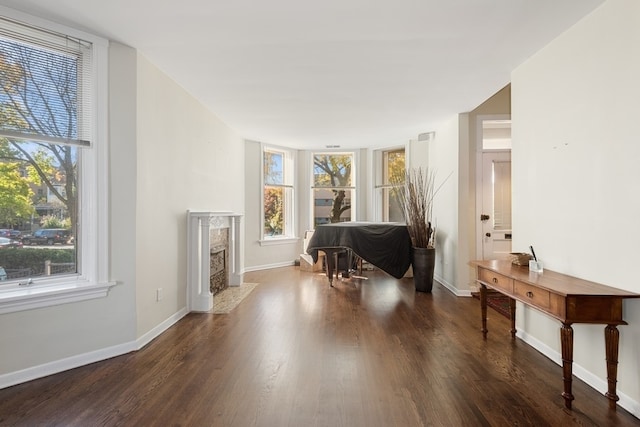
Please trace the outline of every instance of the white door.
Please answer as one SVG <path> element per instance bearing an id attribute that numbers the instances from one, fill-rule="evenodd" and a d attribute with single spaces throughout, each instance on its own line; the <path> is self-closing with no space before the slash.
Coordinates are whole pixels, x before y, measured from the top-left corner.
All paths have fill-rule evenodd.
<path id="1" fill-rule="evenodd" d="M 484 151 L 482 155 L 482 202 L 481 213 L 479 218 L 482 244 L 482 259 L 509 259 L 511 250 L 512 227 L 511 222 L 511 158 L 510 151 Z"/>

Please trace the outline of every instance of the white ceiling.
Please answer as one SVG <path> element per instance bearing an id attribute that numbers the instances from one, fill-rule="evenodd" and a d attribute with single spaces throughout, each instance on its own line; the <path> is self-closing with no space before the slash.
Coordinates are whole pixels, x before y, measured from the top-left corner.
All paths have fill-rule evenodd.
<path id="1" fill-rule="evenodd" d="M 78 28 L 134 47 L 245 138 L 276 144 L 304 148 L 321 148 L 327 145 L 339 145 L 346 148 L 402 144 L 458 113 L 472 110 L 510 81 L 510 71 L 600 4 L 604 0 L 325 0 L 318 2 L 293 0 L 0 0 L 0 4 Z"/>

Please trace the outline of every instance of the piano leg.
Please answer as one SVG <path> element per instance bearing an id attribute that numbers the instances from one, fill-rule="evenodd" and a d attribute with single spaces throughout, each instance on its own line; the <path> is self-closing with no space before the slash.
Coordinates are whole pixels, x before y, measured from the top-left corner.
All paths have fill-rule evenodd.
<path id="1" fill-rule="evenodd" d="M 336 271 L 337 265 L 337 255 L 338 249 L 326 248 L 327 249 L 322 249 L 325 253 L 326 273 L 329 280 L 330 286 L 333 287 L 333 272 Z"/>

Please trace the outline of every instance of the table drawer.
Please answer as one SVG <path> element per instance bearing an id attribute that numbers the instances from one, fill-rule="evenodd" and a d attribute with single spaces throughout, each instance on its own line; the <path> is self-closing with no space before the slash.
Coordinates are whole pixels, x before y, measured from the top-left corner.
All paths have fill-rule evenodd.
<path id="1" fill-rule="evenodd" d="M 489 286 L 497 290 L 501 290 L 511 294 L 513 293 L 513 279 L 487 269 L 479 268 L 478 271 L 478 280 L 485 283 Z"/>
<path id="2" fill-rule="evenodd" d="M 550 292 L 546 290 L 521 282 L 515 280 L 514 287 L 514 295 L 526 303 L 535 307 L 548 311 L 550 307 Z"/>

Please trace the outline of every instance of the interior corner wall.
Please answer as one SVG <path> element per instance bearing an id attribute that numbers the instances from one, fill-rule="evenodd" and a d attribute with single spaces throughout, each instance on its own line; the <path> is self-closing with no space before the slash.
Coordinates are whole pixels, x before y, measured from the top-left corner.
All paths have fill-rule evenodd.
<path id="1" fill-rule="evenodd" d="M 462 113 L 439 126 L 435 131 L 435 137 L 429 141 L 419 141 L 413 140 L 409 142 L 410 162 L 409 167 L 429 166 L 443 180 L 447 178 L 445 185 L 437 197 L 434 209 L 434 218 L 437 223 L 437 233 L 436 278 L 457 295 L 469 296 L 473 287 L 474 277 L 472 269 L 468 264 L 469 260 L 476 259 L 475 246 L 476 231 L 475 224 L 476 135 L 475 124 L 480 115 L 510 115 L 510 85 L 506 85 L 470 113 Z"/>
<path id="2" fill-rule="evenodd" d="M 640 177 L 637 121 L 640 116 L 640 57 L 637 53 L 640 42 L 640 2 L 633 0 L 608 0 L 512 72 L 512 115 L 513 215 L 514 247 L 534 247 L 545 268 L 616 287 L 640 293 L 636 269 L 638 255 L 640 204 L 637 187 Z M 629 326 L 620 326 L 620 347 L 618 375 L 619 404 L 640 416 L 640 374 L 637 362 L 640 358 L 640 299 L 624 302 L 624 317 Z M 601 391 L 606 391 L 606 372 L 603 327 L 599 325 L 574 325 L 574 373 Z M 533 338 L 539 347 L 558 354 L 560 350 L 558 323 L 534 311 L 520 309 L 517 328 Z"/>
<path id="3" fill-rule="evenodd" d="M 356 177 L 357 188 L 373 189 L 374 183 L 369 180 L 373 180 L 372 165 L 370 161 L 372 158 L 368 152 L 372 151 L 366 148 L 355 150 L 357 162 Z M 373 217 L 373 213 L 368 209 L 372 194 L 370 191 L 362 190 L 356 191 L 356 221 L 371 221 Z"/>
<path id="4" fill-rule="evenodd" d="M 511 118 L 511 84 L 507 85 L 501 89 L 476 108 L 468 113 L 468 132 L 464 133 L 468 136 L 464 141 L 461 137 L 460 146 L 460 231 L 461 257 L 458 264 L 459 272 L 459 286 L 463 289 L 476 289 L 474 268 L 468 265 L 469 261 L 481 258 L 481 254 L 478 254 L 476 241 L 479 233 L 478 228 L 480 226 L 479 213 L 476 209 L 477 169 L 478 154 L 483 150 L 478 144 L 478 140 L 483 135 L 478 135 L 479 123 L 483 118 Z"/>
<path id="5" fill-rule="evenodd" d="M 427 156 L 429 169 L 435 173 L 436 188 L 440 187 L 438 193 L 434 196 L 433 221 L 436 231 L 436 255 L 435 278 L 457 295 L 457 265 L 459 256 L 458 233 L 458 212 L 459 158 L 460 118 L 456 115 L 435 129 L 435 137 L 427 142 L 428 152 Z"/>
<path id="6" fill-rule="evenodd" d="M 471 248 L 475 246 L 469 222 L 469 212 L 473 212 L 475 201 L 470 198 L 472 185 L 475 181 L 473 176 L 474 170 L 470 164 L 470 129 L 472 125 L 470 114 L 465 113 L 458 115 L 458 129 L 459 137 L 458 142 L 457 199 L 458 212 L 457 223 L 458 236 L 457 243 L 456 258 L 454 266 L 455 272 L 455 282 L 453 283 L 456 290 L 456 294 L 460 296 L 470 296 L 471 292 L 472 272 L 469 266 Z"/>
<path id="7" fill-rule="evenodd" d="M 313 212 L 313 204 L 311 192 L 307 190 L 311 187 L 312 165 L 311 151 L 305 150 L 299 150 L 296 157 L 297 167 L 297 183 L 295 195 L 297 201 L 298 217 L 298 231 L 300 236 L 304 237 L 304 232 L 313 229 L 313 222 L 312 218 Z M 300 247 L 300 251 L 302 251 L 303 245 L 301 242 Z"/>
<path id="8" fill-rule="evenodd" d="M 137 333 L 139 338 L 167 320 L 186 312 L 186 287 L 187 267 L 186 252 L 187 230 L 187 210 L 244 212 L 244 140 L 209 110 L 141 55 L 137 55 L 137 133 L 136 137 L 137 175 L 131 185 L 137 187 L 135 240 Z M 162 289 L 162 300 L 156 299 L 157 289 Z M 135 237 L 116 235 L 121 239 L 132 239 Z"/>

